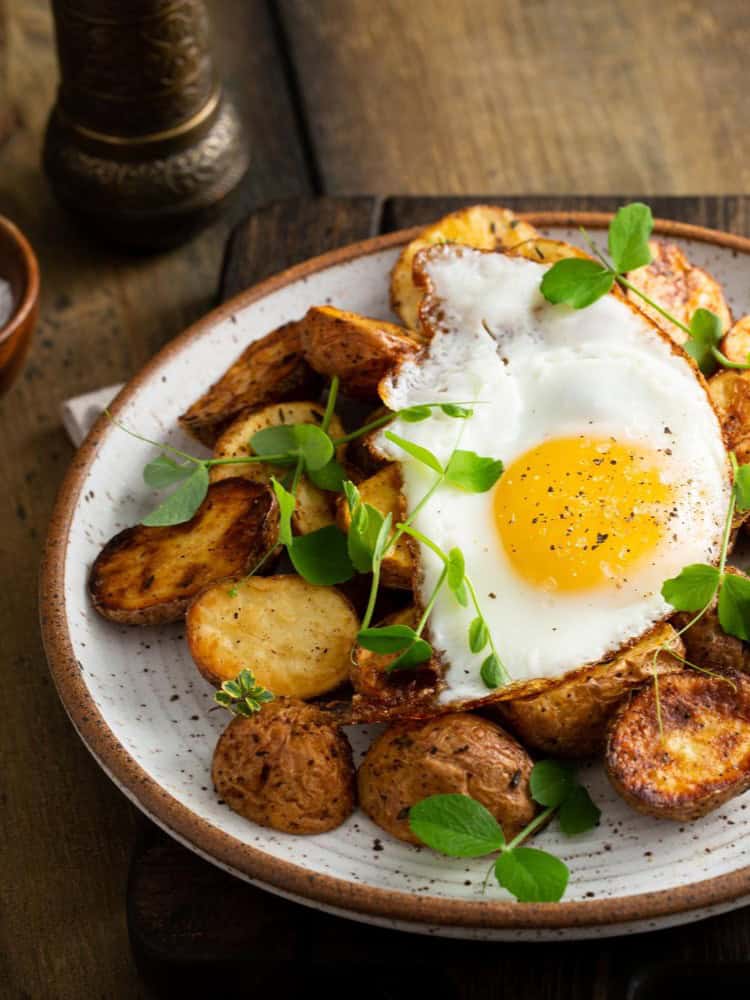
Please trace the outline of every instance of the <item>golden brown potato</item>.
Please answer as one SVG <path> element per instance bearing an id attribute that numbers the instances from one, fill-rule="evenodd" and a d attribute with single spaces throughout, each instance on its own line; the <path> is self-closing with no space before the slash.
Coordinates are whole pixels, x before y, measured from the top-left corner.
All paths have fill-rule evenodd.
<path id="1" fill-rule="evenodd" d="M 260 684 L 276 695 L 311 698 L 334 689 L 349 677 L 350 655 L 359 627 L 359 621 L 348 599 L 334 587 L 314 586 L 295 574 L 265 577 L 247 577 L 204 590 L 190 606 L 187 616 L 187 641 L 192 656 L 201 673 L 214 685 L 233 678 L 244 668 L 250 668 Z"/>
<path id="2" fill-rule="evenodd" d="M 274 403 L 244 414 L 227 427 L 216 442 L 213 454 L 216 459 L 251 454 L 249 442 L 252 436 L 259 431 L 272 426 L 296 424 L 321 424 L 325 409 L 312 401 Z M 307 534 L 334 522 L 334 506 L 333 495 L 318 488 L 303 475 L 298 485 L 296 506 L 292 519 L 293 530 L 298 534 Z M 280 480 L 290 470 L 265 463 L 254 463 L 243 465 L 213 466 L 210 471 L 211 481 L 217 481 L 229 477 L 237 476 L 269 484 L 272 476 Z M 339 438 L 344 432 L 338 417 L 334 415 L 330 424 L 331 435 Z M 341 460 L 344 451 L 343 446 L 339 449 L 337 457 Z"/>
<path id="3" fill-rule="evenodd" d="M 456 243 L 486 250 L 509 248 L 539 236 L 535 229 L 505 208 L 483 205 L 476 205 L 449 214 L 426 228 L 404 248 L 392 271 L 390 288 L 392 308 L 409 330 L 420 330 L 419 311 L 423 290 L 415 285 L 412 273 L 413 259 L 420 250 L 437 243 Z"/>
<path id="4" fill-rule="evenodd" d="M 394 525 L 405 517 L 406 511 L 404 498 L 401 493 L 401 473 L 398 463 L 390 463 L 371 477 L 361 482 L 358 487 L 362 501 L 369 504 L 384 515 L 392 513 Z M 403 535 L 383 559 L 381 567 L 381 581 L 383 585 L 403 589 L 412 589 L 414 576 L 415 566 L 411 545 L 407 536 Z M 342 497 L 337 502 L 337 522 L 342 531 L 348 531 L 351 519 L 347 501 Z"/>
<path id="5" fill-rule="evenodd" d="M 734 324 L 724 337 L 720 345 L 720 349 L 730 361 L 741 364 L 747 364 L 750 357 L 750 316 L 744 316 Z"/>
<path id="6" fill-rule="evenodd" d="M 338 376 L 347 395 L 362 398 L 377 398 L 378 383 L 387 372 L 397 366 L 403 358 L 415 355 L 419 351 L 421 339 L 417 334 L 391 323 L 366 317 L 327 306 L 310 308 L 302 323 L 302 344 L 305 358 L 314 370 L 326 376 Z"/>
<path id="7" fill-rule="evenodd" d="M 379 435 L 386 429 L 388 425 L 383 425 L 373 430 L 368 432 L 353 440 L 346 445 L 346 460 L 352 469 L 360 473 L 359 479 L 366 478 L 374 474 L 388 464 L 388 460 L 375 443 Z M 360 426 L 370 423 L 387 415 L 391 412 L 385 406 L 379 406 L 360 421 Z"/>
<path id="8" fill-rule="evenodd" d="M 731 312 L 725 298 L 721 284 L 706 271 L 692 264 L 680 248 L 673 244 L 652 240 L 649 244 L 653 259 L 649 265 L 630 272 L 627 276 L 629 281 L 688 327 L 694 311 L 701 307 L 711 310 L 720 317 L 723 329 L 727 330 L 732 324 Z M 685 333 L 650 307 L 632 291 L 628 291 L 627 296 L 635 305 L 647 315 L 678 344 L 683 344 L 688 337 Z"/>
<path id="9" fill-rule="evenodd" d="M 278 699 L 266 704 L 255 716 L 234 718 L 219 739 L 213 756 L 212 777 L 216 791 L 231 809 L 252 822 L 291 834 L 318 834 L 334 829 L 348 818 L 355 806 L 355 776 L 351 748 L 344 734 L 316 707 L 290 699 Z"/>
<path id="10" fill-rule="evenodd" d="M 656 672 L 661 675 L 682 670 L 682 664 L 666 651 L 659 652 L 655 659 L 654 654 L 664 642 L 669 642 L 675 653 L 683 655 L 683 646 L 671 625 L 661 624 L 629 649 L 609 661 L 598 665 L 592 672 L 531 697 L 498 703 L 492 710 L 516 735 L 526 747 L 559 757 L 585 757 L 598 755 L 604 747 L 607 722 L 617 706 L 628 692 L 641 685 Z"/>
<path id="11" fill-rule="evenodd" d="M 511 256 L 522 256 L 532 260 L 544 263 L 553 263 L 560 260 L 573 257 L 584 259 L 590 259 L 590 255 L 579 248 L 565 242 L 553 240 L 541 237 L 537 237 L 525 241 L 513 247 L 509 252 Z"/>
<path id="12" fill-rule="evenodd" d="M 693 625 L 682 634 L 685 650 L 685 657 L 689 662 L 707 670 L 720 673 L 737 671 L 750 673 L 750 645 L 742 640 L 724 632 L 719 623 L 715 601 L 713 607 L 707 612 Z M 683 629 L 696 615 L 689 613 L 680 613 L 673 618 L 674 628 Z M 727 566 L 725 571 L 736 575 L 747 576 L 736 567 Z"/>
<path id="13" fill-rule="evenodd" d="M 318 385 L 320 379 L 303 358 L 301 342 L 301 323 L 291 321 L 250 344 L 219 380 L 180 417 L 180 425 L 208 447 L 212 446 L 224 428 L 243 411 L 272 401 L 277 402 L 306 395 Z"/>
<path id="14" fill-rule="evenodd" d="M 740 464 L 750 461 L 750 377 L 747 373 L 725 369 L 718 372 L 708 380 L 709 391 L 723 429 L 728 449 L 733 450 Z"/>
<path id="15" fill-rule="evenodd" d="M 264 485 L 234 478 L 210 486 L 206 498 L 192 519 L 185 523 L 167 527 L 134 526 L 119 533 L 107 543 L 93 564 L 89 579 L 89 591 L 94 606 L 104 617 L 126 624 L 153 625 L 180 619 L 194 596 L 210 584 L 250 570 L 274 544 L 278 533 L 278 507 L 272 492 Z"/>
<path id="16" fill-rule="evenodd" d="M 402 723 L 393 726 L 380 736 L 367 752 L 358 773 L 358 784 L 361 807 L 373 821 L 398 839 L 411 843 L 420 843 L 409 827 L 408 816 L 410 807 L 428 796 L 439 794 L 464 794 L 477 800 L 489 810 L 500 824 L 507 840 L 511 839 L 532 820 L 537 810 L 528 788 L 533 761 L 518 743 L 492 721 L 466 713 L 456 713 L 417 723 Z"/>
<path id="17" fill-rule="evenodd" d="M 750 678 L 742 674 L 733 674 L 723 678 L 712 677 L 687 669 L 680 673 L 662 678 L 658 686 L 662 731 L 659 726 L 655 685 L 649 683 L 618 709 L 611 722 L 607 738 L 606 765 L 608 775 L 615 789 L 636 810 L 656 817 L 682 821 L 699 818 L 750 787 Z"/>

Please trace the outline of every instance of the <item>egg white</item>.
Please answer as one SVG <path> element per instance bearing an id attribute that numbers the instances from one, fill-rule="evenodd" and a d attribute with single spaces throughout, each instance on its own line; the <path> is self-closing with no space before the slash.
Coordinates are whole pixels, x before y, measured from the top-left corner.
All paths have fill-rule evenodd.
<path id="1" fill-rule="evenodd" d="M 538 290 L 545 266 L 503 254 L 444 247 L 424 255 L 421 261 L 431 289 L 425 308 L 437 331 L 424 354 L 404 364 L 381 388 L 384 400 L 392 410 L 424 402 L 480 400 L 468 421 L 438 414 L 418 424 L 396 419 L 389 429 L 432 450 L 444 464 L 456 446 L 509 463 L 532 447 L 548 439 L 582 434 L 639 443 L 661 452 L 670 447 L 661 476 L 673 486 L 676 498 L 669 543 L 625 582 L 581 592 L 544 592 L 521 579 L 512 567 L 502 545 L 493 514 L 492 493 L 470 494 L 444 484 L 416 517 L 414 525 L 446 551 L 460 547 L 496 646 L 513 682 L 552 678 L 606 657 L 640 635 L 672 610 L 659 594 L 662 583 L 690 563 L 716 560 L 729 498 L 728 461 L 719 424 L 702 383 L 690 361 L 658 332 L 648 319 L 611 294 L 583 310 L 547 304 Z M 479 676 L 486 652 L 471 654 L 466 634 L 475 610 L 461 608 L 446 587 L 436 602 L 429 623 L 429 635 L 445 666 L 442 704 L 482 699 L 490 693 Z M 412 511 L 434 481 L 435 474 L 382 436 L 378 445 L 389 458 L 401 462 L 407 508 Z M 443 565 L 433 552 L 421 544 L 419 596 L 424 605 L 432 592 Z"/>

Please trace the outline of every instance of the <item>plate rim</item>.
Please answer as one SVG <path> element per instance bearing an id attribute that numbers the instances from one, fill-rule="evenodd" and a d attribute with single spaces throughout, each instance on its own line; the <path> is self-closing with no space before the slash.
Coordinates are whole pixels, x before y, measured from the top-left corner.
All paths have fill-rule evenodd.
<path id="1" fill-rule="evenodd" d="M 39 578 L 40 625 L 47 661 L 59 695 L 74 728 L 101 767 L 138 807 L 183 843 L 241 875 L 304 898 L 308 902 L 405 922 L 489 930 L 559 930 L 610 925 L 660 918 L 742 899 L 750 894 L 750 865 L 684 886 L 610 898 L 526 904 L 502 900 L 460 900 L 374 887 L 311 871 L 237 839 L 194 812 L 169 793 L 130 754 L 108 726 L 83 680 L 70 637 L 65 600 L 65 568 L 70 526 L 86 474 L 103 439 L 113 430 L 105 415 L 101 415 L 76 453 L 60 486 L 49 524 Z M 306 260 L 253 285 L 204 315 L 163 347 L 126 384 L 109 408 L 115 416 L 131 399 L 132 395 L 165 364 L 188 348 L 194 340 L 241 309 L 285 287 L 322 270 L 405 244 L 425 228 L 418 226 L 366 239 Z M 656 219 L 653 231 L 656 235 L 695 240 L 750 255 L 750 238 L 671 220 Z M 519 213 L 520 217 L 541 228 L 583 225 L 594 230 L 608 226 L 612 212 L 544 211 Z"/>

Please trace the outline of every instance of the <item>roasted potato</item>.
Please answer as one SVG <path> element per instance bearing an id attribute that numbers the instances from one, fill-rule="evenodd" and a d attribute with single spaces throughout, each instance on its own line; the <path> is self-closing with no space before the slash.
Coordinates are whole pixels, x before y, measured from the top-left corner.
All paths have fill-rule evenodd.
<path id="1" fill-rule="evenodd" d="M 383 425 L 354 439 L 346 445 L 346 459 L 349 466 L 359 474 L 360 479 L 373 475 L 388 464 L 388 459 L 375 444 L 378 437 L 383 431 L 387 429 L 387 425 Z M 361 425 L 367 424 L 386 416 L 391 412 L 383 405 L 368 413 L 361 421 Z"/>
<path id="2" fill-rule="evenodd" d="M 306 423 L 321 424 L 325 409 L 314 402 L 304 401 L 270 404 L 242 415 L 225 430 L 216 442 L 213 455 L 216 459 L 251 454 L 249 442 L 252 436 L 260 430 L 273 426 Z M 293 529 L 298 534 L 307 534 L 334 522 L 334 496 L 319 488 L 302 475 L 296 494 L 297 503 L 292 518 Z M 253 463 L 244 465 L 213 466 L 210 471 L 211 481 L 218 481 L 227 477 L 238 476 L 260 482 L 270 483 L 272 475 L 281 480 L 289 470 L 265 463 Z M 344 432 L 338 417 L 334 415 L 330 424 L 331 434 L 335 437 L 343 436 Z M 336 456 L 341 460 L 344 451 L 343 445 Z"/>
<path id="3" fill-rule="evenodd" d="M 475 205 L 447 215 L 426 228 L 403 249 L 392 271 L 390 289 L 392 308 L 409 330 L 420 330 L 419 311 L 423 290 L 415 285 L 412 272 L 414 258 L 420 250 L 437 243 L 456 243 L 486 250 L 510 248 L 537 237 L 538 233 L 532 226 L 518 218 L 508 209 L 484 205 Z"/>
<path id="4" fill-rule="evenodd" d="M 326 376 L 338 376 L 345 392 L 350 396 L 361 398 L 377 398 L 378 383 L 387 372 L 397 366 L 403 358 L 415 355 L 420 348 L 421 340 L 417 334 L 391 323 L 366 317 L 327 306 L 310 308 L 302 323 L 302 344 L 305 358 L 314 370 Z"/>
<path id="5" fill-rule="evenodd" d="M 375 823 L 394 836 L 409 843 L 420 843 L 409 827 L 408 814 L 411 806 L 431 795 L 452 793 L 470 796 L 484 805 L 502 826 L 506 840 L 510 840 L 532 820 L 537 810 L 530 793 L 529 780 L 533 762 L 521 746 L 497 725 L 486 719 L 466 713 L 456 713 L 421 722 L 395 724 L 379 737 L 367 752 L 358 773 L 358 786 L 361 807 Z"/>
<path id="6" fill-rule="evenodd" d="M 206 498 L 192 519 L 185 523 L 167 527 L 135 526 L 122 531 L 107 543 L 93 564 L 89 579 L 89 591 L 94 607 L 105 617 L 124 624 L 153 625 L 177 620 L 182 617 L 191 599 L 205 587 L 220 580 L 250 570 L 274 544 L 278 531 L 278 506 L 272 492 L 262 484 L 232 478 L 210 486 Z"/>
<path id="7" fill-rule="evenodd" d="M 750 357 L 750 316 L 744 316 L 733 325 L 723 338 L 719 348 L 731 362 L 742 364 L 747 364 Z"/>
<path id="8" fill-rule="evenodd" d="M 736 370 L 725 369 L 718 372 L 709 379 L 708 383 L 710 395 L 720 420 L 725 436 L 728 449 L 733 450 L 740 464 L 750 461 L 750 375 Z"/>
<path id="9" fill-rule="evenodd" d="M 655 817 L 683 821 L 699 818 L 750 787 L 750 677 L 737 673 L 718 678 L 687 670 L 662 678 L 658 685 L 659 710 L 657 706 L 657 691 L 653 683 L 647 684 L 629 701 L 625 701 L 612 718 L 607 738 L 606 769 L 614 788 L 636 810 Z"/>
<path id="10" fill-rule="evenodd" d="M 681 662 L 664 650 L 653 656 L 662 644 L 667 643 L 680 656 L 684 651 L 682 643 L 670 625 L 662 623 L 631 647 L 610 660 L 599 665 L 590 673 L 563 683 L 535 696 L 498 703 L 490 711 L 501 719 L 527 747 L 553 756 L 577 758 L 598 755 L 604 748 L 607 722 L 617 706 L 628 692 L 640 686 L 656 672 L 661 675 L 682 670 Z"/>
<path id="11" fill-rule="evenodd" d="M 212 775 L 216 791 L 231 809 L 252 822 L 284 832 L 296 834 L 318 834 L 334 829 L 348 818 L 355 806 L 355 775 L 351 748 L 345 735 L 330 723 L 330 718 L 316 707 L 291 699 L 278 699 L 263 706 L 260 712 L 251 717 L 235 717 L 220 737 L 213 756 Z"/>
<path id="12" fill-rule="evenodd" d="M 356 646 L 351 678 L 355 690 L 352 709 L 354 718 L 359 721 L 373 721 L 397 717 L 401 714 L 423 716 L 434 714 L 434 702 L 441 678 L 440 664 L 434 659 L 413 670 L 387 673 L 387 668 L 396 654 L 381 654 Z M 413 605 L 385 617 L 378 625 L 404 624 L 415 628 L 420 614 Z"/>
<path id="13" fill-rule="evenodd" d="M 522 256 L 535 261 L 545 263 L 553 263 L 563 259 L 574 257 L 584 259 L 590 259 L 590 255 L 579 248 L 565 242 L 553 240 L 541 237 L 535 237 L 527 240 L 515 246 L 509 251 L 511 256 Z"/>
<path id="14" fill-rule="evenodd" d="M 214 685 L 235 677 L 244 668 L 251 668 L 259 683 L 276 695 L 311 698 L 334 689 L 349 678 L 350 655 L 359 627 L 359 621 L 348 599 L 335 588 L 312 585 L 296 575 L 280 575 L 267 577 L 247 577 L 204 590 L 190 606 L 187 616 L 187 641 L 192 656 L 201 673 Z"/>
<path id="15" fill-rule="evenodd" d="M 250 344 L 220 379 L 179 418 L 182 426 L 202 443 L 212 446 L 222 431 L 243 411 L 272 401 L 276 403 L 295 397 L 303 397 L 316 388 L 320 381 L 319 377 L 308 365 L 302 353 L 300 322 L 290 322 Z"/>
<path id="16" fill-rule="evenodd" d="M 653 258 L 651 264 L 628 273 L 627 277 L 630 282 L 688 327 L 694 311 L 701 307 L 711 310 L 719 316 L 724 330 L 728 330 L 732 323 L 732 316 L 721 286 L 708 272 L 692 264 L 680 248 L 673 244 L 652 240 L 649 244 Z M 650 307 L 633 292 L 629 290 L 626 295 L 637 307 L 647 315 L 678 344 L 683 344 L 687 338 L 685 333 Z"/>
<path id="17" fill-rule="evenodd" d="M 685 658 L 691 663 L 708 670 L 721 673 L 737 671 L 750 673 L 750 645 L 742 640 L 724 632 L 719 623 L 716 601 L 713 606 L 693 625 L 682 634 L 685 650 Z M 683 629 L 696 616 L 692 613 L 680 613 L 673 618 L 674 628 Z M 738 575 L 747 576 L 735 567 L 727 566 L 725 571 Z"/>
<path id="18" fill-rule="evenodd" d="M 404 499 L 401 493 L 401 473 L 398 463 L 390 463 L 372 476 L 362 481 L 358 487 L 362 501 L 369 504 L 384 515 L 392 514 L 394 524 L 405 517 L 406 512 Z M 383 585 L 403 589 L 412 589 L 415 569 L 414 557 L 409 539 L 404 534 L 384 557 L 381 566 L 381 581 Z M 349 509 L 344 497 L 340 497 L 337 502 L 337 522 L 342 531 L 348 531 L 351 519 Z"/>

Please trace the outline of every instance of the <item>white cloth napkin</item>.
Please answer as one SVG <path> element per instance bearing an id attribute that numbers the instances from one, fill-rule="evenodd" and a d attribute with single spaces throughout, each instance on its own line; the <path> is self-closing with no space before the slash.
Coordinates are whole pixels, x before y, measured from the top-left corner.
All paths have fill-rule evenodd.
<path id="1" fill-rule="evenodd" d="M 122 388 L 121 383 L 101 388 L 67 400 L 60 405 L 60 413 L 63 425 L 72 442 L 78 447 L 82 442 L 101 413 L 112 401 Z"/>

